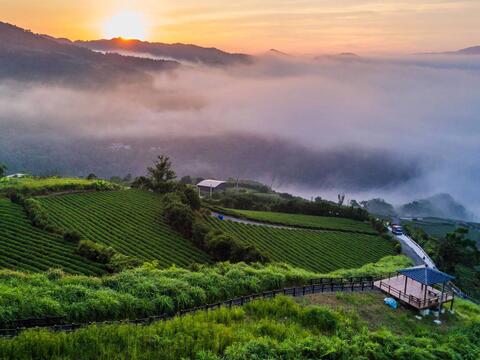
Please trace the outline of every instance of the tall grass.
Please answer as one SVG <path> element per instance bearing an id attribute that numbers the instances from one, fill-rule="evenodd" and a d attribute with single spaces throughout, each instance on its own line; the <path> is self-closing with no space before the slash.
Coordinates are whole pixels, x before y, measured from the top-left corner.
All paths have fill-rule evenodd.
<path id="1" fill-rule="evenodd" d="M 394 334 L 393 330 L 401 319 L 394 319 L 391 325 L 378 331 L 369 331 L 366 317 L 362 319 L 359 314 L 320 306 L 302 307 L 290 299 L 281 297 L 273 300 L 257 301 L 240 308 L 224 308 L 209 312 L 202 312 L 146 326 L 125 325 L 92 326 L 70 333 L 55 333 L 44 330 L 28 330 L 13 339 L 0 339 L 0 357 L 6 359 L 160 359 L 211 359 L 239 360 L 250 359 L 433 359 L 477 359 L 480 349 L 478 338 L 480 334 L 480 323 L 467 321 L 437 332 L 431 330 L 431 326 L 423 325 Z"/>
<path id="2" fill-rule="evenodd" d="M 91 321 L 132 318 L 162 314 L 228 299 L 243 295 L 306 283 L 309 279 L 325 276 L 289 266 L 285 264 L 254 265 L 221 263 L 214 266 L 198 265 L 195 271 L 174 267 L 167 269 L 158 269 L 152 264 L 147 264 L 141 267 L 124 271 L 117 274 L 100 277 L 92 277 L 67 275 L 59 271 L 51 271 L 47 273 L 31 274 L 4 270 L 0 272 L 0 324 L 13 320 L 33 317 L 64 316 L 67 321 Z M 390 257 L 383 261 L 384 274 L 409 262 L 402 257 Z M 362 269 L 357 269 L 354 276 L 367 275 Z"/>

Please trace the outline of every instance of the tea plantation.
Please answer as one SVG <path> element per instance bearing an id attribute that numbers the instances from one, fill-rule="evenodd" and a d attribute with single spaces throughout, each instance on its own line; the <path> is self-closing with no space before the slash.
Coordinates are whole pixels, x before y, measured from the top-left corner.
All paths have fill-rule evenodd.
<path id="1" fill-rule="evenodd" d="M 95 192 L 45 197 L 39 199 L 49 215 L 50 220 L 60 229 L 77 231 L 86 239 L 110 246 L 124 255 L 133 256 L 146 261 L 157 260 L 161 266 L 167 267 L 173 264 L 180 266 L 187 266 L 194 262 L 201 263 L 207 263 L 211 262 L 208 256 L 195 247 L 191 243 L 169 228 L 164 222 L 162 216 L 162 203 L 159 195 L 147 191 L 137 190 L 125 190 L 123 191 Z"/>
<path id="2" fill-rule="evenodd" d="M 21 206 L 10 202 L 9 200 L 0 198 L 0 267 L 17 270 L 28 271 L 42 271 L 51 268 L 61 268 L 70 273 L 91 275 L 104 273 L 105 271 L 102 265 L 88 260 L 74 253 L 77 245 L 64 241 L 60 235 L 52 234 L 32 226 Z"/>
<path id="3" fill-rule="evenodd" d="M 244 224 L 226 220 L 222 221 L 212 217 L 206 220 L 214 227 L 225 231 L 243 242 L 254 245 L 265 255 L 274 261 L 287 262 L 295 266 L 318 272 L 326 272 L 341 268 L 355 268 L 371 262 L 375 262 L 385 256 L 395 254 L 393 243 L 378 236 L 364 234 L 328 231 L 323 231 L 303 229 L 285 229 L 256 225 Z"/>
<path id="4" fill-rule="evenodd" d="M 248 219 L 269 223 L 316 229 L 333 230 L 352 232 L 357 232 L 375 234 L 377 234 L 370 224 L 363 222 L 345 218 L 294 214 L 273 212 L 245 210 L 227 209 L 228 213 L 237 214 Z"/>

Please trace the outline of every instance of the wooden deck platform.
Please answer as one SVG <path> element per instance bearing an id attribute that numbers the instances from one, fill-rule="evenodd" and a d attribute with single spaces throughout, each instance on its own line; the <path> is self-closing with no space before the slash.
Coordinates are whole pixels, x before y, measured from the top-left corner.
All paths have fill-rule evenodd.
<path id="1" fill-rule="evenodd" d="M 399 274 L 399 275 L 373 282 L 375 287 L 397 299 L 408 304 L 417 309 L 421 310 L 439 306 L 439 305 L 453 300 L 453 293 L 445 292 L 442 298 L 442 293 L 441 291 L 430 286 L 426 286 L 403 275 Z"/>

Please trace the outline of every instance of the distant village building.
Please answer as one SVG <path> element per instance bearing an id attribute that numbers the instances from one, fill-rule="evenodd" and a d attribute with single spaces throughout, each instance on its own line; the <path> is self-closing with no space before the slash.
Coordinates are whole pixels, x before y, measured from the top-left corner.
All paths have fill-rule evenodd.
<path id="1" fill-rule="evenodd" d="M 200 196 L 212 196 L 213 193 L 218 191 L 222 191 L 226 189 L 228 185 L 226 181 L 222 181 L 209 179 L 207 179 L 198 183 L 197 186 L 198 187 Z"/>

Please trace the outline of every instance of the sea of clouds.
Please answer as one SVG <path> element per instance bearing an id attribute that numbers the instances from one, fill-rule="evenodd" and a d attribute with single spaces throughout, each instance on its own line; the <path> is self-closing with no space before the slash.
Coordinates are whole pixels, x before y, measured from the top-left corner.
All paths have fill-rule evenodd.
<path id="1" fill-rule="evenodd" d="M 151 81 L 113 82 L 104 86 L 77 86 L 74 82 L 0 80 L 0 160 L 8 163 L 12 171 L 28 170 L 40 173 L 55 172 L 80 176 L 95 170 L 102 176 L 123 175 L 129 172 L 139 175 L 158 153 L 166 153 L 173 157 L 178 173 L 222 178 L 233 177 L 257 179 L 282 190 L 288 190 L 308 197 L 316 195 L 333 198 L 342 191 L 350 198 L 362 199 L 381 196 L 399 202 L 446 191 L 480 214 L 480 163 L 477 158 L 480 151 L 480 57 L 417 55 L 404 57 L 376 58 L 345 56 L 326 56 L 310 59 L 297 57 L 265 55 L 257 58 L 254 64 L 218 68 L 184 65 L 175 70 L 148 74 Z"/>

